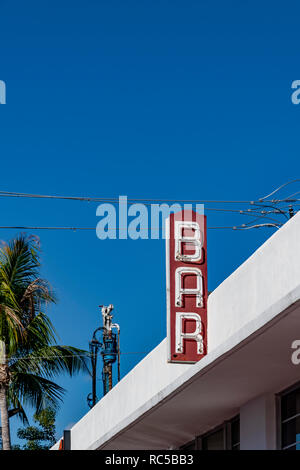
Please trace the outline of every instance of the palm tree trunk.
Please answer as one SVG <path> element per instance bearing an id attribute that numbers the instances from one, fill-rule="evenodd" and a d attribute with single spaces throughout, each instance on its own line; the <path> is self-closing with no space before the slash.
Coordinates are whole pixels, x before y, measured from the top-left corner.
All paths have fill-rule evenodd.
<path id="1" fill-rule="evenodd" d="M 6 350 L 4 341 L 0 340 L 0 413 L 1 417 L 2 437 L 2 442 L 3 450 L 11 450 L 10 434 L 9 417 L 8 412 L 7 393 L 9 382 L 9 371 L 7 363 Z"/>

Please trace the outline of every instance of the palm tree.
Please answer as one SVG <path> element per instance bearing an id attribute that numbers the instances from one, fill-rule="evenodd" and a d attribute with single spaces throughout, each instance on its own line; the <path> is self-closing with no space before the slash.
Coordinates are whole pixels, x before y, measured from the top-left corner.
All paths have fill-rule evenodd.
<path id="1" fill-rule="evenodd" d="M 33 406 L 37 413 L 49 406 L 55 409 L 62 398 L 64 389 L 51 380 L 60 373 L 65 372 L 71 376 L 80 371 L 87 371 L 87 352 L 70 346 L 62 346 L 57 344 L 57 335 L 50 320 L 43 310 L 47 303 L 56 302 L 48 282 L 39 277 L 40 262 L 39 257 L 39 246 L 37 238 L 20 235 L 8 244 L 4 244 L 0 251 L 0 409 L 2 429 L 2 440 L 3 450 L 11 450 L 10 438 L 9 417 L 17 414 L 24 423 L 29 423 L 24 409 L 27 405 Z"/>

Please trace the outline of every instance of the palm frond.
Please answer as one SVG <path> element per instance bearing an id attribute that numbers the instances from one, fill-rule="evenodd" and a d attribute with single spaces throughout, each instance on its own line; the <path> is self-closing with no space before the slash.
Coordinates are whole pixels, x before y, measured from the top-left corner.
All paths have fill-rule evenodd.
<path id="1" fill-rule="evenodd" d="M 26 414 L 24 409 L 21 404 L 19 400 L 16 396 L 10 396 L 8 392 L 8 401 L 9 405 L 14 407 L 10 409 L 8 413 L 10 419 L 12 416 L 16 416 L 20 419 L 22 423 L 28 425 L 29 421 Z"/>
<path id="2" fill-rule="evenodd" d="M 56 341 L 57 334 L 52 323 L 47 315 L 42 312 L 40 312 L 29 322 L 24 331 L 24 340 L 22 344 L 19 349 L 26 351 L 37 350 L 43 347 L 51 344 Z"/>
<path id="3" fill-rule="evenodd" d="M 12 372 L 24 372 L 26 371 L 44 376 L 50 378 L 62 373 L 66 373 L 71 377 L 80 372 L 89 373 L 89 358 L 90 354 L 87 351 L 69 346 L 52 345 L 33 351 L 27 356 L 19 358 L 11 367 Z"/>
<path id="4" fill-rule="evenodd" d="M 23 329 L 22 323 L 18 314 L 15 310 L 4 304 L 0 304 L 0 337 L 4 338 L 6 335 L 8 339 L 8 349 L 11 349 L 11 345 L 17 344 L 19 335 L 22 335 Z"/>
<path id="5" fill-rule="evenodd" d="M 18 415 L 25 423 L 27 419 L 24 407 L 30 405 L 38 412 L 47 407 L 56 408 L 62 399 L 64 389 L 50 379 L 62 373 L 66 373 L 70 376 L 80 372 L 89 372 L 89 353 L 83 350 L 69 346 L 57 345 L 57 334 L 49 318 L 43 311 L 46 304 L 56 302 L 55 296 L 48 282 L 40 278 L 39 273 L 40 263 L 39 256 L 40 248 L 37 238 L 20 235 L 8 244 L 4 244 L 0 249 L 0 339 L 5 342 L 9 368 L 11 377 L 8 393 L 8 400 L 11 412 Z"/>
<path id="6" fill-rule="evenodd" d="M 12 240 L 9 244 L 5 244 L 0 251 L 0 275 L 10 283 L 23 283 L 25 279 L 27 280 L 37 278 L 37 271 L 40 265 L 38 252 L 40 251 L 36 240 L 23 234 Z"/>
<path id="7" fill-rule="evenodd" d="M 43 377 L 25 372 L 13 372 L 13 378 L 10 387 L 9 395 L 17 399 L 22 403 L 22 406 L 32 406 L 38 414 L 43 409 L 49 406 L 53 409 L 58 408 L 59 404 L 62 400 L 63 395 L 65 391 L 61 386 Z"/>
<path id="8" fill-rule="evenodd" d="M 30 283 L 29 283 L 24 292 L 21 300 L 20 301 L 21 305 L 23 305 L 29 300 L 35 302 L 37 298 L 40 303 L 45 302 L 49 302 L 56 303 L 56 298 L 51 290 L 48 282 L 40 278 L 36 278 Z"/>

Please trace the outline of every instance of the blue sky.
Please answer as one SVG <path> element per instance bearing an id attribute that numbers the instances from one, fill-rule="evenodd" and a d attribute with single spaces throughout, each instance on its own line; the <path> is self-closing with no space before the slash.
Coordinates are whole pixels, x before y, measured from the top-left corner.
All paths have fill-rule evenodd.
<path id="1" fill-rule="evenodd" d="M 299 2 L 172 0 L 132 1 L 112 0 L 10 1 L 0 0 L 0 41 L 1 47 L 0 78 L 7 84 L 7 105 L 0 105 L 0 128 L 1 190 L 29 193 L 114 197 L 120 195 L 141 198 L 252 200 L 265 195 L 275 187 L 300 175 L 299 136 L 300 108 L 291 102 L 291 82 L 300 78 L 299 63 Z M 63 343 L 85 348 L 100 320 L 99 304 L 114 303 L 116 320 L 121 326 L 122 352 L 149 351 L 166 336 L 164 241 L 160 240 L 122 240 L 100 241 L 94 232 L 39 232 L 43 251 L 43 272 L 57 292 L 60 303 L 49 311 Z M 58 225 L 96 226 L 96 203 L 0 198 L 1 225 Z M 209 287 L 211 291 L 273 233 L 273 229 L 243 231 L 213 230 L 208 231 L 208 265 Z M 87 410 L 86 396 L 91 390 L 90 378 L 81 376 L 74 379 L 58 379 L 69 390 L 57 418 L 58 434 L 70 423 L 76 422 Z M 211 212 L 208 216 L 208 226 L 236 225 L 242 221 L 237 215 Z M 123 354 L 121 369 L 123 376 L 142 358 L 143 354 Z M 0 239 L 8 240 L 16 234 L 16 230 L 0 230 Z M 13 436 L 19 423 L 12 419 Z"/>

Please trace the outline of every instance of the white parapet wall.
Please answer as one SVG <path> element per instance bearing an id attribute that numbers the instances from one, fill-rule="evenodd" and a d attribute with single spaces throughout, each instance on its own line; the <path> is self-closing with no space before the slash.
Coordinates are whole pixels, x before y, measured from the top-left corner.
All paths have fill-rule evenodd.
<path id="1" fill-rule="evenodd" d="M 71 428 L 71 441 L 72 449 L 80 449 L 97 448 L 98 442 L 97 436 L 102 442 L 104 437 L 107 433 L 111 434 L 113 429 L 118 427 L 122 421 L 124 427 L 133 420 L 159 402 L 160 399 L 159 392 L 164 389 L 184 373 L 191 365 L 179 364 L 168 364 L 166 360 L 167 356 L 167 343 L 164 339 L 160 344 L 135 367 L 75 425 Z"/>
<path id="2" fill-rule="evenodd" d="M 275 233 L 244 263 L 209 296 L 208 303 L 208 355 L 195 365 L 167 363 L 167 343 L 165 339 L 135 367 L 71 429 L 71 449 L 97 449 L 110 439 L 151 411 L 156 406 L 189 380 L 239 343 L 299 299 L 300 293 L 300 214 L 297 214 Z M 58 442 L 52 449 L 58 449 Z"/>

